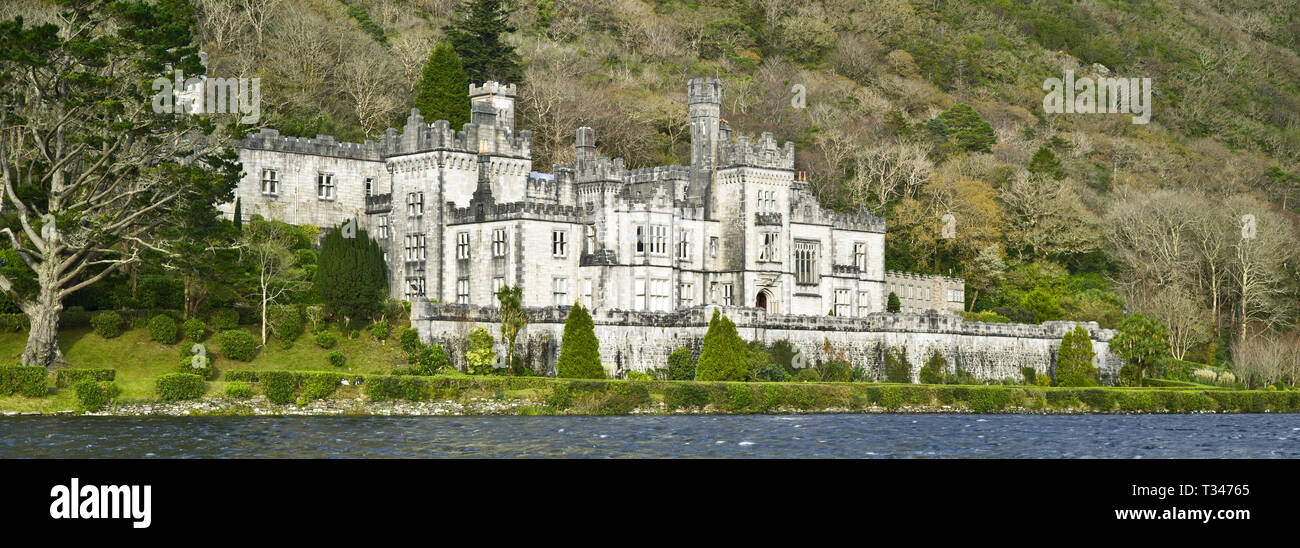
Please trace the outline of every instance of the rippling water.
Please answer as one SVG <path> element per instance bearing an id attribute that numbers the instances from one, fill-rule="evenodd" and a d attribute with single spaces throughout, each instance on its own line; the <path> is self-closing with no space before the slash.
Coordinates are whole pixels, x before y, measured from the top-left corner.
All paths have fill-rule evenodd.
<path id="1" fill-rule="evenodd" d="M 79 458 L 230 457 L 236 458 L 623 457 L 716 457 L 1093 458 L 1300 458 L 1300 414 L 1202 415 L 925 415 L 755 415 L 568 417 L 75 417 L 14 417 L 0 420 L 0 458 Z"/>

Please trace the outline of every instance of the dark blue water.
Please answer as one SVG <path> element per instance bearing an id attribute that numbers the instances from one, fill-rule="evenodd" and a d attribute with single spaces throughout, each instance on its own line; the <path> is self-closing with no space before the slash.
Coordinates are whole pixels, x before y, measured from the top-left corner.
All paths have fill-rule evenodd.
<path id="1" fill-rule="evenodd" d="M 662 457 L 1042 458 L 1300 458 L 1300 414 L 1209 415 L 924 415 L 802 415 L 555 417 L 171 417 L 17 417 L 0 419 L 0 458 L 164 458 L 187 457 L 258 458 L 625 457 Z"/>

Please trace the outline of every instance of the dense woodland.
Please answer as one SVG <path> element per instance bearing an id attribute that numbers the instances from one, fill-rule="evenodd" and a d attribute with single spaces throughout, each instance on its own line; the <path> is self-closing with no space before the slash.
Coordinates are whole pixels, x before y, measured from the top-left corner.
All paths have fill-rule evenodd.
<path id="1" fill-rule="evenodd" d="M 1300 4 L 1287 0 L 1207 1 L 822 0 L 804 3 L 768 0 L 525 0 L 499 3 L 508 13 L 502 51 L 518 55 L 518 68 L 491 73 L 520 85 L 518 128 L 534 131 L 534 170 L 571 160 L 576 127 L 593 126 L 600 154 L 624 158 L 630 167 L 689 163 L 685 81 L 704 74 L 723 80 L 723 116 L 739 134 L 770 133 L 796 144 L 797 160 L 823 204 L 839 209 L 865 208 L 888 219 L 887 267 L 965 277 L 970 320 L 1003 321 L 1089 320 L 1115 328 L 1127 314 L 1144 314 L 1163 323 L 1172 357 L 1211 365 L 1252 360 L 1276 364 L 1300 360 L 1300 69 Z M 385 128 L 400 126 L 419 95 L 424 68 L 440 45 L 444 56 L 458 44 L 447 25 L 472 10 L 453 0 L 194 0 L 197 44 L 210 55 L 209 74 L 262 78 L 262 125 L 296 137 L 330 133 L 341 140 L 377 139 Z M 1129 115 L 1048 115 L 1042 108 L 1044 78 L 1062 77 L 1065 70 L 1092 76 L 1151 77 L 1155 88 L 1151 124 L 1131 124 Z M 139 277 L 170 275 L 158 265 L 141 264 L 71 298 L 87 308 L 124 306 L 137 296 Z M 43 1 L 0 5 L 0 21 L 21 15 L 34 22 L 53 17 Z M 471 78 L 483 74 L 463 46 L 455 49 Z M 956 217 L 956 238 L 941 239 L 941 216 Z M 791 87 L 806 87 L 807 107 L 791 108 Z M 1251 239 L 1242 238 L 1246 214 L 1255 217 Z M 230 303 L 247 297 L 229 291 L 213 297 Z"/>

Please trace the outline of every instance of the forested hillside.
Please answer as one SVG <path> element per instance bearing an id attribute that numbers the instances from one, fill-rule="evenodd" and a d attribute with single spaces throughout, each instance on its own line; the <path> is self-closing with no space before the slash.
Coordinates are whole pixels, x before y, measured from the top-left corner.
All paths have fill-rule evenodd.
<path id="1" fill-rule="evenodd" d="M 1300 349 L 1294 333 L 1300 299 L 1300 4 L 1289 0 L 1208 1 L 823 0 L 808 3 L 771 0 L 523 0 L 510 4 L 508 43 L 522 59 L 518 127 L 534 131 L 534 170 L 570 161 L 575 128 L 593 126 L 601 154 L 624 158 L 630 167 L 689 162 L 685 81 L 699 75 L 723 80 L 723 116 L 740 135 L 768 131 L 797 145 L 797 162 L 824 203 L 837 209 L 864 207 L 888 219 L 888 267 L 965 276 L 969 308 L 992 321 L 1093 320 L 1112 328 L 1128 313 L 1140 312 L 1163 321 L 1176 356 L 1207 363 L 1225 360 L 1233 342 Z M 262 77 L 262 125 L 295 136 L 333 135 L 342 140 L 377 139 L 386 127 L 399 127 L 413 104 L 424 65 L 458 13 L 456 0 L 196 0 L 201 47 L 209 54 L 211 75 Z M 1043 81 L 1066 72 L 1153 79 L 1155 100 L 1150 124 L 1133 124 L 1128 114 L 1045 114 Z M 0 7 L 0 20 L 22 13 L 35 20 L 49 16 L 38 1 Z M 792 108 L 791 88 L 798 83 L 807 89 L 807 108 Z M 956 217 L 956 238 L 940 239 L 941 216 Z M 1251 239 L 1242 239 L 1243 215 L 1255 218 Z"/>

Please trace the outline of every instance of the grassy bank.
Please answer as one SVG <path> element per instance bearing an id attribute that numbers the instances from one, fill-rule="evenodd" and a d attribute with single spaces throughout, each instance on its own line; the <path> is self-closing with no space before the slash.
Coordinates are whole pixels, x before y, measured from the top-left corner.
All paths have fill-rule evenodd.
<path id="1" fill-rule="evenodd" d="M 235 379 L 248 383 L 256 399 L 268 397 L 268 384 L 280 382 L 278 395 L 269 399 L 304 406 L 321 399 L 344 399 L 381 407 L 385 401 L 508 402 L 521 414 L 719 413 L 830 412 L 1089 412 L 1093 413 L 1300 412 L 1300 391 L 1243 391 L 1204 386 L 1168 386 L 1133 388 L 1070 388 L 1023 386 L 927 385 L 867 383 L 769 383 L 611 380 L 583 381 L 548 378 L 452 375 L 420 377 L 386 375 L 394 366 L 407 363 L 396 341 L 374 342 L 367 333 L 355 341 L 341 338 L 334 349 L 321 349 L 305 336 L 286 350 L 274 341 L 247 363 L 216 358 L 214 365 L 222 374 L 204 385 L 204 399 L 226 399 L 226 386 Z M 122 391 L 117 404 L 156 403 L 155 378 L 177 371 L 187 344 L 165 345 L 149 340 L 146 329 L 134 329 L 107 341 L 85 329 L 70 329 L 61 334 L 62 346 L 73 368 L 113 368 Z M 62 388 L 40 398 L 16 396 L 0 397 L 0 412 L 52 412 L 78 409 L 78 403 L 71 388 Z M 22 333 L 0 333 L 0 356 L 13 360 L 21 353 L 26 339 Z M 331 367 L 326 356 L 337 349 L 348 358 L 345 367 Z M 293 374 L 260 375 L 268 371 L 289 371 Z"/>

